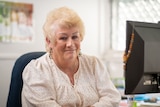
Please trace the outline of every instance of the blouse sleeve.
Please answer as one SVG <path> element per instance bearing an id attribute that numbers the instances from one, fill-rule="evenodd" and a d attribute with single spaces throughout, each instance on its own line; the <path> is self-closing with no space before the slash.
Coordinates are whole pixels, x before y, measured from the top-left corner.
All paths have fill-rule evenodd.
<path id="1" fill-rule="evenodd" d="M 43 67 L 42 66 L 37 64 L 33 61 L 31 61 L 25 68 L 23 72 L 23 81 L 22 98 L 22 106 L 25 107 L 62 107 L 55 101 L 56 97 L 56 93 L 53 84 L 51 77 L 51 74 L 47 68 Z"/>
<path id="2" fill-rule="evenodd" d="M 117 89 L 116 89 L 109 76 L 109 74 L 105 67 L 100 60 L 96 59 L 95 62 L 95 70 L 96 84 L 100 99 L 99 98 L 99 102 L 97 102 L 92 106 L 97 107 L 119 107 L 119 103 L 121 98 L 120 94 Z"/>

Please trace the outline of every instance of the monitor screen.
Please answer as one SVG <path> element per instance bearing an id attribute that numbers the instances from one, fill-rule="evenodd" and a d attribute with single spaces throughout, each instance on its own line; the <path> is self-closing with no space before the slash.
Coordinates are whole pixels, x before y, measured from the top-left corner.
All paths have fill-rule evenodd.
<path id="1" fill-rule="evenodd" d="M 160 91 L 160 44 L 160 24 L 158 23 L 141 22 L 133 21 L 126 21 L 126 47 L 124 57 L 124 66 L 125 86 L 125 94 L 135 94 L 154 93 L 159 93 Z"/>

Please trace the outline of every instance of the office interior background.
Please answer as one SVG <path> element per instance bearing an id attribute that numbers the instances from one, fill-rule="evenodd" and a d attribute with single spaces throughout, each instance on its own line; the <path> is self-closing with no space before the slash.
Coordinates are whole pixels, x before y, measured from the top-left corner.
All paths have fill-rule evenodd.
<path id="1" fill-rule="evenodd" d="M 42 27 L 44 23 L 46 16 L 50 10 L 59 7 L 63 6 L 67 6 L 75 10 L 80 16 L 84 22 L 86 32 L 85 37 L 81 45 L 82 45 L 81 49 L 82 53 L 88 54 L 90 55 L 94 55 L 98 57 L 105 63 L 110 74 L 112 79 L 122 79 L 122 81 L 117 81 L 120 82 L 115 84 L 124 85 L 123 76 L 123 53 L 125 49 L 125 40 L 126 20 L 143 21 L 148 22 L 152 22 L 157 23 L 160 19 L 160 0 L 3 0 L 6 1 L 18 3 L 26 3 L 33 4 L 33 10 L 32 19 L 33 23 L 34 35 L 33 41 L 29 42 L 22 42 L 0 41 L 0 72 L 1 70 L 0 79 L 0 107 L 5 107 L 7 99 L 11 77 L 12 69 L 17 58 L 23 54 L 28 52 L 39 51 L 45 51 L 45 46 L 43 32 Z"/>

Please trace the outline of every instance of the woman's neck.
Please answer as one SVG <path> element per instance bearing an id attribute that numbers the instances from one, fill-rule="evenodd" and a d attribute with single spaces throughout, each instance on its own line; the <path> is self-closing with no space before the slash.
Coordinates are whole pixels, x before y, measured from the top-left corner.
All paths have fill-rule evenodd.
<path id="1" fill-rule="evenodd" d="M 78 58 L 74 59 L 66 60 L 59 59 L 56 57 L 57 58 L 53 57 L 52 58 L 59 69 L 66 74 L 67 74 L 67 75 L 69 78 L 72 85 L 74 85 L 74 74 L 78 71 L 79 65 L 79 59 Z"/>
<path id="2" fill-rule="evenodd" d="M 53 59 L 55 63 L 58 67 L 59 69 L 66 73 L 68 72 L 73 73 L 77 72 L 79 65 L 79 63 L 78 58 L 74 59 L 66 60 L 62 59 L 55 57 L 57 58 L 53 57 Z"/>

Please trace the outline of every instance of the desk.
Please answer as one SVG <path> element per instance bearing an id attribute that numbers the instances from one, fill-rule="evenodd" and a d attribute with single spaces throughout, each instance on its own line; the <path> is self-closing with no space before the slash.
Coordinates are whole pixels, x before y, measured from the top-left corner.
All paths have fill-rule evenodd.
<path id="1" fill-rule="evenodd" d="M 137 107 L 160 107 L 160 103 L 139 103 L 141 104 Z"/>
<path id="2" fill-rule="evenodd" d="M 127 102 L 127 100 L 121 100 L 119 107 L 156 107 L 160 107 L 160 102 L 156 103 L 140 102 L 135 102 L 137 101 L 131 102 Z M 133 106 L 133 105 L 134 105 L 135 106 Z"/>

